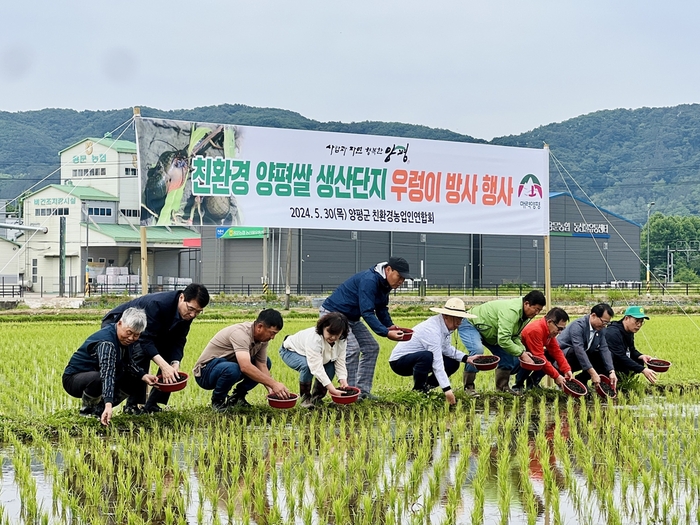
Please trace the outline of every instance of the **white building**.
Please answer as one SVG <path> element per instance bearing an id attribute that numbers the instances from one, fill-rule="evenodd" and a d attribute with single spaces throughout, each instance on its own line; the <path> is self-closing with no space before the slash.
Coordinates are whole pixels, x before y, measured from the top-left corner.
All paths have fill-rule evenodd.
<path id="1" fill-rule="evenodd" d="M 49 185 L 23 198 L 23 221 L 25 225 L 49 228 L 47 233 L 26 231 L 16 240 L 22 247 L 14 257 L 19 259 L 19 278 L 32 283 L 34 292 L 57 293 L 61 292 L 61 222 L 65 223 L 63 290 L 65 294 L 84 294 L 87 270 L 90 283 L 102 291 L 121 291 L 127 287 L 140 294 L 140 227 L 140 193 L 135 144 L 129 141 L 115 140 L 108 134 L 101 139 L 87 138 L 61 151 L 61 184 Z M 195 278 L 199 265 L 191 260 L 199 258 L 200 235 L 196 230 L 183 227 L 149 227 L 147 231 L 149 284 L 172 282 L 173 278 Z M 119 280 L 102 278 L 107 273 L 120 276 Z M 108 267 L 119 267 L 126 270 L 119 272 L 107 271 Z"/>

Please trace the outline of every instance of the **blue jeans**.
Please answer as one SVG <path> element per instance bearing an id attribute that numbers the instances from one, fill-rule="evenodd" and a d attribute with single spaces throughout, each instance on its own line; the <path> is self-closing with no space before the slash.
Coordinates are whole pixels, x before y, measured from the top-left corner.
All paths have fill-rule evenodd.
<path id="1" fill-rule="evenodd" d="M 480 333 L 476 327 L 467 321 L 463 321 L 458 328 L 458 333 L 461 340 L 468 352 L 470 356 L 479 355 L 484 354 L 484 347 L 490 350 L 492 354 L 501 358 L 497 368 L 501 369 L 510 370 L 512 375 L 520 369 L 518 356 L 514 356 L 508 353 L 498 345 L 490 344 L 483 341 Z M 479 372 L 476 368 L 469 364 L 465 364 L 466 371 L 471 372 Z"/>
<path id="2" fill-rule="evenodd" d="M 311 383 L 314 377 L 309 368 L 306 357 L 293 351 L 289 350 L 282 346 L 279 351 L 279 353 L 284 363 L 300 374 L 299 379 L 299 383 Z M 333 361 L 330 361 L 323 365 L 325 372 L 331 380 L 334 378 L 335 372 L 335 366 Z"/>
<path id="3" fill-rule="evenodd" d="M 224 358 L 216 358 L 206 364 L 202 369 L 199 377 L 195 377 L 197 384 L 205 390 L 213 390 L 212 397 L 212 402 L 223 402 L 231 389 L 237 383 L 241 383 L 236 386 L 236 393 L 237 397 L 243 397 L 258 384 L 258 383 L 243 374 L 238 363 L 229 361 Z M 267 367 L 270 371 L 272 364 L 268 356 L 267 361 Z"/>
<path id="4" fill-rule="evenodd" d="M 475 326 L 471 324 L 468 320 L 464 320 L 459 326 L 458 330 L 458 334 L 465 348 L 470 356 L 479 355 L 483 355 L 484 351 L 482 343 L 481 335 Z M 474 373 L 479 371 L 472 365 L 467 363 L 465 366 L 465 371 Z"/>

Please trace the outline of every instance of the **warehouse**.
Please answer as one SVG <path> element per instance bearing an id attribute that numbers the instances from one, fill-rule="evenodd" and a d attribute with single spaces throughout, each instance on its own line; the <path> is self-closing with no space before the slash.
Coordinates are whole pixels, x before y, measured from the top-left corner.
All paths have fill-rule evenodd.
<path id="1" fill-rule="evenodd" d="M 510 284 L 526 284 L 542 287 L 544 282 L 544 237 L 326 230 L 292 230 L 291 283 L 297 290 L 321 291 L 323 287 L 333 288 L 354 273 L 396 255 L 406 258 L 411 266 L 413 276 L 424 279 L 429 286 L 464 288 Z M 551 276 L 553 287 L 568 284 L 600 284 L 615 281 L 638 281 L 640 273 L 639 251 L 641 225 L 564 193 L 552 193 L 550 197 Z M 214 284 L 260 284 L 263 271 L 263 245 L 262 234 L 255 238 L 216 238 L 216 228 L 205 228 L 202 232 L 202 251 L 208 255 L 202 261 L 201 275 L 204 282 Z M 268 234 L 268 281 L 273 289 L 284 290 L 287 242 L 285 229 L 272 229 Z"/>

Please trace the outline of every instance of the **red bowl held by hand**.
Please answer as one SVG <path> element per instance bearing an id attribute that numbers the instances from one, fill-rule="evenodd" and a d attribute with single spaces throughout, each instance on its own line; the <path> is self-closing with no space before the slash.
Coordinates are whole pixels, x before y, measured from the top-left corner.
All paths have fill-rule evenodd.
<path id="1" fill-rule="evenodd" d="M 666 360 L 654 358 L 655 359 L 651 359 L 646 363 L 648 368 L 656 372 L 665 372 L 671 367 L 671 362 Z"/>
<path id="2" fill-rule="evenodd" d="M 600 376 L 601 382 L 596 385 L 596 390 L 599 395 L 604 398 L 609 398 L 613 399 L 616 398 L 617 392 L 612 386 L 611 380 L 606 376 L 602 375 Z"/>
<path id="3" fill-rule="evenodd" d="M 564 392 L 573 397 L 581 397 L 587 394 L 588 391 L 585 385 L 579 381 L 575 379 L 570 379 L 565 382 L 562 388 L 563 388 Z"/>
<path id="4" fill-rule="evenodd" d="M 396 328 L 399 330 L 403 332 L 403 336 L 401 340 L 399 341 L 410 341 L 413 335 L 413 330 L 408 328 Z"/>
<path id="5" fill-rule="evenodd" d="M 183 389 L 187 386 L 188 377 L 189 377 L 187 373 L 180 371 L 178 373 L 179 378 L 177 382 L 173 383 L 163 383 L 161 374 L 157 376 L 158 380 L 154 387 L 158 389 L 163 392 L 167 392 L 169 393 L 179 391 Z"/>
<path id="6" fill-rule="evenodd" d="M 493 355 L 480 355 L 475 358 L 473 363 L 472 363 L 474 367 L 481 371 L 486 371 L 495 369 L 498 365 L 500 361 L 500 357 Z"/>
<path id="7" fill-rule="evenodd" d="M 345 394 L 338 396 L 330 394 L 332 401 L 338 404 L 350 404 L 355 402 L 359 397 L 360 393 L 360 389 L 356 387 L 346 387 L 339 389 L 345 392 Z"/>
<path id="8" fill-rule="evenodd" d="M 533 363 L 526 363 L 521 359 L 519 360 L 521 368 L 531 371 L 535 371 L 540 370 L 544 367 L 545 363 L 545 359 L 531 355 L 531 359 L 535 362 Z"/>
<path id="9" fill-rule="evenodd" d="M 267 396 L 268 403 L 271 407 L 279 409 L 288 409 L 293 407 L 296 405 L 299 395 L 290 392 L 288 399 L 284 399 L 273 393 Z"/>

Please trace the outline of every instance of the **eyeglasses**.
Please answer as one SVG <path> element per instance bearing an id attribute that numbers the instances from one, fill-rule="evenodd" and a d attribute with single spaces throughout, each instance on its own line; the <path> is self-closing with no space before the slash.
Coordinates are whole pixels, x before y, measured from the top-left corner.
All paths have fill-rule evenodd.
<path id="1" fill-rule="evenodd" d="M 641 326 L 643 325 L 645 320 L 643 319 L 638 319 L 634 318 L 634 322 L 636 326 Z"/>
<path id="2" fill-rule="evenodd" d="M 203 310 L 202 308 L 197 308 L 193 306 L 192 307 L 189 303 L 185 303 L 187 308 L 187 312 L 189 313 L 193 313 L 196 315 L 202 314 Z"/>
<path id="3" fill-rule="evenodd" d="M 558 332 L 562 332 L 566 327 L 567 326 L 561 326 L 554 323 L 554 321 L 548 321 L 554 325 Z"/>

